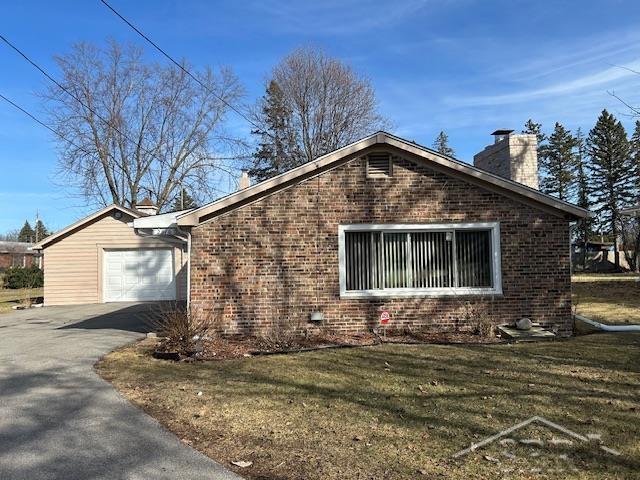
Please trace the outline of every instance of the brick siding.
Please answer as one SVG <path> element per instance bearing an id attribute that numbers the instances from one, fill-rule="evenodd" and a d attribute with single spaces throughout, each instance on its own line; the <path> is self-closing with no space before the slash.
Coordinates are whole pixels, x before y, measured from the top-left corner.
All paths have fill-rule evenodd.
<path id="1" fill-rule="evenodd" d="M 309 314 L 317 309 L 324 312 L 326 328 L 350 333 L 376 327 L 381 309 L 389 310 L 394 327 L 426 327 L 440 330 L 469 329 L 473 322 L 465 318 L 466 301 L 487 313 L 495 324 L 510 322 L 525 316 L 568 335 L 571 331 L 571 296 L 568 221 L 547 212 L 399 157 L 394 157 L 393 178 L 366 178 L 364 158 L 357 158 L 334 169 L 215 218 L 192 229 L 191 303 L 195 309 L 213 313 L 228 332 L 260 333 L 281 322 L 302 329 L 309 325 Z M 486 222 L 500 221 L 503 294 L 495 297 L 387 298 L 350 299 L 339 298 L 338 225 L 361 223 L 413 223 Z"/>
<path id="2" fill-rule="evenodd" d="M 0 272 L 2 272 L 9 268 L 13 266 L 24 266 L 29 267 L 34 264 L 34 254 L 15 253 L 7 252 L 2 252 L 0 255 Z"/>

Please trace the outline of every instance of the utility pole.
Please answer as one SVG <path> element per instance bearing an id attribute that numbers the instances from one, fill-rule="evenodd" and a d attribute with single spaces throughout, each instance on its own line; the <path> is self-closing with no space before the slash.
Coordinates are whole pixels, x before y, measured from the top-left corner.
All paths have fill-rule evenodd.
<path id="1" fill-rule="evenodd" d="M 39 213 L 38 208 L 36 211 L 35 230 L 35 243 L 38 243 L 39 239 L 38 237 L 39 237 L 38 233 Z"/>

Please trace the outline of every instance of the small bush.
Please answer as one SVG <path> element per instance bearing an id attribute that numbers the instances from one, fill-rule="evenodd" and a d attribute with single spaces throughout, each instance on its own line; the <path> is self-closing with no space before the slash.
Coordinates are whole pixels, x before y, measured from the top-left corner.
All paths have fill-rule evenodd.
<path id="1" fill-rule="evenodd" d="M 216 334 L 215 323 L 212 316 L 195 310 L 189 312 L 184 308 L 176 307 L 166 310 L 162 310 L 150 323 L 158 335 L 165 338 L 164 344 L 165 348 L 174 351 L 183 355 L 193 355 L 198 349 L 198 344 L 201 344 L 203 338 L 212 337 Z"/>
<path id="2" fill-rule="evenodd" d="M 15 266 L 7 269 L 4 274 L 4 287 L 12 289 L 31 288 L 42 288 L 44 283 L 43 271 L 36 266 L 27 267 Z"/>
<path id="3" fill-rule="evenodd" d="M 484 304 L 480 304 L 468 302 L 464 305 L 463 314 L 465 322 L 473 327 L 473 333 L 483 338 L 493 337 L 495 328 L 492 321 L 491 317 L 487 311 Z"/>

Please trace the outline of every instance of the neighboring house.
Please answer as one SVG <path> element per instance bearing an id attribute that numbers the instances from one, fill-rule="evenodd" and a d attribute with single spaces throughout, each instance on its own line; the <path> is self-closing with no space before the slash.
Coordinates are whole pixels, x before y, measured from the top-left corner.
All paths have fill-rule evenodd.
<path id="1" fill-rule="evenodd" d="M 588 240 L 586 243 L 586 253 L 597 253 L 602 252 L 613 251 L 613 242 L 606 242 L 602 241 Z M 585 242 L 581 240 L 577 240 L 572 243 L 573 251 L 576 253 L 581 253 L 585 251 Z"/>
<path id="2" fill-rule="evenodd" d="M 352 332 L 377 327 L 381 311 L 388 310 L 393 327 L 473 328 L 483 312 L 496 324 L 511 322 L 525 316 L 568 335 L 572 332 L 571 306 L 569 222 L 588 216 L 588 211 L 537 191 L 536 136 L 497 131 L 495 143 L 474 157 L 475 167 L 384 132 L 377 133 L 271 179 L 249 187 L 191 211 L 134 218 L 128 235 L 137 236 L 143 230 L 185 232 L 188 246 L 188 300 L 193 310 L 211 313 L 226 332 L 263 333 L 276 324 L 302 329 L 320 315 L 323 325 L 335 331 Z M 96 270 L 108 259 L 107 249 L 90 257 Z M 94 251 L 102 241 L 97 234 L 92 236 Z M 93 301 L 107 300 L 98 294 Z M 64 266 L 62 254 L 57 265 Z"/>
<path id="3" fill-rule="evenodd" d="M 29 267 L 33 265 L 41 266 L 41 256 L 39 252 L 35 250 L 32 250 L 33 244 L 24 242 L 0 241 L 0 272 L 3 272 L 7 269 L 14 266 Z"/>
<path id="4" fill-rule="evenodd" d="M 46 238 L 33 247 L 43 251 L 46 263 L 44 274 L 44 305 L 55 305 L 125 301 L 182 300 L 186 299 L 186 238 L 175 231 L 163 229 L 159 231 L 142 227 L 134 229 L 134 222 L 155 214 L 158 210 L 146 199 L 134 209 L 111 205 Z M 158 215 L 156 222 L 162 222 L 163 215 Z"/>

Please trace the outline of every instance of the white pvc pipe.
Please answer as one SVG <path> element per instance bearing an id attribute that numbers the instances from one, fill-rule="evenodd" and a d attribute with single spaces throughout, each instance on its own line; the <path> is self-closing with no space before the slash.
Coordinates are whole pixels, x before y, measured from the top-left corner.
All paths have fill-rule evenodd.
<path id="1" fill-rule="evenodd" d="M 640 325 L 633 324 L 631 325 L 610 325 L 604 324 L 576 314 L 574 318 L 587 324 L 599 330 L 609 332 L 640 332 Z"/>

